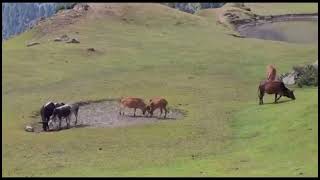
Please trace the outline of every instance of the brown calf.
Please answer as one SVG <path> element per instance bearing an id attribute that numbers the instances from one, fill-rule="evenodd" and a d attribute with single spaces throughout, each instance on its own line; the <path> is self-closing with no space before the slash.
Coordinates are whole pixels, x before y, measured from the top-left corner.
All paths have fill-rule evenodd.
<path id="1" fill-rule="evenodd" d="M 285 96 L 294 100 L 295 100 L 295 97 L 293 91 L 289 90 L 284 84 L 282 81 L 262 81 L 259 86 L 259 103 L 260 105 L 263 104 L 263 99 L 264 93 L 271 94 L 275 94 L 275 102 L 273 103 L 277 103 L 278 100 L 283 96 Z M 277 97 L 278 93 L 280 96 L 281 97 Z"/>
<path id="2" fill-rule="evenodd" d="M 166 100 L 162 97 L 155 97 L 149 100 L 149 106 L 148 104 L 147 109 L 150 114 L 150 116 L 152 116 L 154 111 L 158 108 L 160 108 L 160 113 L 161 111 L 160 115 L 160 117 L 163 111 L 164 108 L 165 112 L 164 118 L 166 118 L 166 115 L 168 111 L 167 111 L 166 107 L 168 103 L 167 100 Z"/>
<path id="3" fill-rule="evenodd" d="M 143 115 L 145 114 L 146 110 L 146 105 L 143 100 L 143 99 L 135 97 L 125 97 L 120 100 L 120 107 L 119 114 L 121 115 L 122 108 L 123 109 L 127 107 L 128 108 L 134 108 L 134 116 L 135 118 L 136 109 L 140 109 L 143 113 Z M 122 112 L 122 115 L 124 115 L 124 112 Z"/>

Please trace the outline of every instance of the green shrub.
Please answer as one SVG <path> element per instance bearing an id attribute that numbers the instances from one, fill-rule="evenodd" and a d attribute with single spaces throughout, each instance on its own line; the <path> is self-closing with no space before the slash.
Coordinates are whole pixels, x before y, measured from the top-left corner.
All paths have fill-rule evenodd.
<path id="1" fill-rule="evenodd" d="M 78 3 L 62 3 L 56 6 L 56 13 L 61 10 L 67 9 L 71 9 Z"/>
<path id="2" fill-rule="evenodd" d="M 298 77 L 296 81 L 296 82 L 299 87 L 306 86 L 318 86 L 318 69 L 312 65 L 307 65 L 303 67 L 294 67 L 294 70 L 298 72 Z"/>

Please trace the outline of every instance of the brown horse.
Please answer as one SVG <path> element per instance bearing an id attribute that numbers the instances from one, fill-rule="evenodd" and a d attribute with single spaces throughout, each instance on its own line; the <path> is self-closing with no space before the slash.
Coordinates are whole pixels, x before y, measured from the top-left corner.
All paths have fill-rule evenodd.
<path id="1" fill-rule="evenodd" d="M 295 100 L 295 96 L 294 95 L 293 90 L 289 90 L 284 84 L 282 81 L 262 81 L 259 86 L 258 91 L 259 89 L 259 103 L 260 105 L 263 104 L 263 99 L 264 93 L 271 94 L 275 94 L 275 99 L 274 103 L 278 103 L 276 102 L 283 96 L 285 96 L 294 100 Z M 277 97 L 278 93 L 280 96 L 281 97 Z"/>
<path id="2" fill-rule="evenodd" d="M 276 80 L 276 72 L 277 74 L 276 69 L 274 65 L 269 65 L 268 64 L 266 73 L 267 75 L 267 80 L 272 81 Z"/>

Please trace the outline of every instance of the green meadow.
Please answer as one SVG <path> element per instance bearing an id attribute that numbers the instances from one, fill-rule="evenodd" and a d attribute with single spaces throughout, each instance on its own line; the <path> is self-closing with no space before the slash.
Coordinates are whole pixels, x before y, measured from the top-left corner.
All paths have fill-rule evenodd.
<path id="1" fill-rule="evenodd" d="M 2 51 L 2 176 L 245 176 L 318 176 L 318 87 L 290 88 L 295 90 L 296 101 L 282 97 L 279 104 L 273 104 L 274 95 L 266 95 L 264 99 L 265 105 L 258 105 L 258 83 L 265 78 L 265 69 L 268 64 L 275 64 L 279 73 L 291 71 L 292 66 L 313 63 L 318 57 L 318 47 L 313 44 L 297 44 L 275 41 L 233 37 L 227 34 L 225 28 L 215 22 L 211 17 L 188 14 L 161 5 L 146 4 L 130 6 L 124 15 L 130 22 L 103 15 L 64 27 L 50 33 L 43 34 L 36 28 L 3 42 Z M 48 101 L 72 102 L 110 98 L 118 98 L 124 96 L 136 96 L 146 99 L 155 96 L 165 96 L 169 103 L 169 108 L 180 108 L 188 113 L 182 120 L 162 120 L 156 123 L 114 128 L 73 128 L 57 132 L 39 133 L 24 132 L 24 126 L 40 120 L 30 117 L 34 111 L 39 111 L 40 107 Z M 53 42 L 52 38 L 65 34 L 80 39 L 80 44 L 71 44 L 60 42 Z M 317 12 L 317 4 L 306 3 L 304 12 Z M 270 14 L 279 14 L 284 7 L 274 6 L 274 11 L 270 10 Z M 26 48 L 26 42 L 36 40 L 41 44 Z M 285 12 L 298 9 L 292 3 Z M 88 52 L 86 48 L 95 48 L 96 52 Z M 79 113 L 81 123 L 81 107 Z"/>

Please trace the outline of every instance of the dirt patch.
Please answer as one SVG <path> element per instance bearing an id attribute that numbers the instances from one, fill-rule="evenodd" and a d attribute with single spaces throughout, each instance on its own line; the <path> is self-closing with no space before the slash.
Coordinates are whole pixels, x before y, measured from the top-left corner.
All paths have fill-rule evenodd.
<path id="1" fill-rule="evenodd" d="M 165 120 L 163 117 L 164 113 L 160 116 L 160 110 L 158 109 L 154 112 L 154 116 L 152 117 L 143 116 L 142 112 L 138 108 L 136 111 L 136 117 L 133 116 L 133 109 L 126 108 L 124 111 L 126 115 L 119 115 L 119 103 L 117 99 L 102 99 L 104 100 L 92 101 L 88 101 L 76 102 L 80 106 L 77 125 L 75 127 L 75 116 L 72 114 L 70 128 L 77 128 L 86 127 L 90 128 L 105 127 L 109 128 L 118 127 L 128 126 L 132 125 L 149 123 L 153 123 L 161 121 L 169 121 L 181 119 L 186 115 L 186 112 L 178 109 L 168 108 L 169 112 Z M 38 113 L 34 111 L 31 117 L 35 118 L 39 120 L 31 125 L 36 133 L 43 132 L 42 125 L 39 121 L 42 121 Z M 59 122 L 57 121 L 50 127 L 51 131 L 56 131 L 58 128 Z M 67 125 L 64 118 L 62 121 L 62 130 L 67 129 Z"/>

